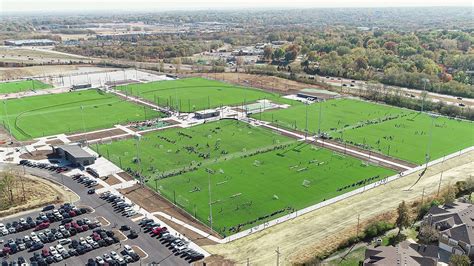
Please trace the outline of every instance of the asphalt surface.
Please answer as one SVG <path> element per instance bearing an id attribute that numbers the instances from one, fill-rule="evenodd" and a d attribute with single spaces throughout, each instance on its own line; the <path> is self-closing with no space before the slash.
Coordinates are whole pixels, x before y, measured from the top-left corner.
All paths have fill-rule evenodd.
<path id="1" fill-rule="evenodd" d="M 25 167 L 26 172 L 34 175 L 53 180 L 64 185 L 79 195 L 80 201 L 72 203 L 76 206 L 80 207 L 87 206 L 93 208 L 95 212 L 78 216 L 77 219 L 86 218 L 93 220 L 99 217 L 103 217 L 111 223 L 110 225 L 101 227 L 107 230 L 112 230 L 115 223 L 117 224 L 117 229 L 122 225 L 127 225 L 138 233 L 138 237 L 134 239 L 128 239 L 119 243 L 106 247 L 101 247 L 79 256 L 69 258 L 55 265 L 85 265 L 88 259 L 115 251 L 120 254 L 124 245 L 137 246 L 149 255 L 140 261 L 128 265 L 147 265 L 155 263 L 162 265 L 190 265 L 187 261 L 173 254 L 169 248 L 164 245 L 157 239 L 150 236 L 149 234 L 141 232 L 140 228 L 137 223 L 115 211 L 110 203 L 99 198 L 98 194 L 88 195 L 87 192 L 88 188 L 69 177 L 47 171 L 41 169 Z M 36 210 L 13 218 L 3 219 L 0 220 L 4 224 L 30 216 L 34 219 L 41 210 Z M 30 229 L 19 233 L 11 234 L 1 237 L 6 243 L 8 239 L 22 238 L 26 235 L 29 235 L 34 229 Z M 9 256 L 9 261 L 16 260 L 21 256 L 28 261 L 34 254 L 25 250 Z M 75 239 L 92 234 L 92 230 L 88 230 L 70 238 Z M 50 228 L 59 228 L 60 222 L 52 223 Z M 58 243 L 56 242 L 45 244 L 45 248 Z M 0 170 L 7 164 L 0 163 Z M 125 231 L 125 236 L 129 233 Z M 40 250 L 35 252 L 42 252 Z"/>

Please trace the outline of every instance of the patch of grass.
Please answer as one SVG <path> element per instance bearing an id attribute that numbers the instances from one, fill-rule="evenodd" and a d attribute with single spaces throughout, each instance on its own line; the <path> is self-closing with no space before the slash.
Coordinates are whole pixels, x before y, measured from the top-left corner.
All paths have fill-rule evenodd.
<path id="1" fill-rule="evenodd" d="M 306 110 L 308 114 L 308 131 L 316 135 L 321 124 L 321 131 L 326 133 L 337 139 L 385 154 L 420 164 L 425 162 L 426 154 L 429 148 L 431 155 L 431 160 L 439 158 L 443 156 L 474 145 L 474 123 L 442 117 L 432 118 L 428 115 L 404 109 L 355 100 L 344 99 L 340 100 L 331 100 L 321 103 L 317 103 L 307 106 L 303 105 L 252 115 L 256 118 L 270 121 L 283 127 L 306 131 Z M 321 111 L 321 121 L 319 121 L 320 109 Z"/>
<path id="2" fill-rule="evenodd" d="M 129 168 L 136 172 L 141 170 L 142 174 L 148 177 L 159 177 L 162 173 L 173 170 L 177 170 L 196 166 L 200 163 L 208 164 L 224 158 L 231 158 L 239 154 L 266 147 L 292 142 L 293 140 L 278 134 L 234 120 L 223 120 L 187 128 L 178 128 L 145 134 L 140 140 L 134 139 L 123 140 L 105 144 L 93 146 L 94 149 L 123 169 Z M 141 158 L 140 163 L 135 159 Z"/>
<path id="3" fill-rule="evenodd" d="M 129 95 L 137 96 L 153 102 L 161 106 L 168 107 L 184 112 L 189 112 L 218 107 L 222 105 L 241 105 L 247 103 L 253 102 L 260 99 L 279 99 L 278 95 L 258 90 L 200 78 L 188 78 L 169 81 L 160 81 L 141 84 L 126 85 L 122 86 L 117 86 L 117 89 L 124 91 Z"/>
<path id="4" fill-rule="evenodd" d="M 341 259 L 336 259 L 328 262 L 327 265 L 330 266 L 357 266 L 359 265 L 359 261 L 363 261 L 365 258 L 365 252 L 367 248 L 365 247 L 362 247 L 355 249 L 345 256 L 343 260 L 341 262 Z M 346 251 L 340 253 L 345 254 L 347 253 L 347 249 Z"/>
<path id="5" fill-rule="evenodd" d="M 37 80 L 24 80 L 20 81 L 4 82 L 0 83 L 0 94 L 7 94 L 20 92 L 27 91 L 31 91 L 49 88 L 52 88 L 52 86 L 48 84 L 43 83 Z"/>
<path id="6" fill-rule="evenodd" d="M 1 115 L 0 120 L 5 128 L 11 126 L 13 135 L 19 140 L 23 140 L 62 133 L 89 131 L 104 128 L 111 127 L 116 124 L 134 121 L 138 121 L 158 117 L 162 114 L 145 107 L 133 104 L 125 101 L 111 94 L 104 94 L 95 90 L 88 90 L 86 91 L 28 97 L 17 99 L 11 99 L 4 101 L 5 106 L 1 110 Z"/>
<path id="7" fill-rule="evenodd" d="M 177 204 L 206 224 L 210 225 L 209 212 L 209 179 L 211 188 L 211 199 L 213 211 L 213 228 L 224 235 L 232 234 L 231 227 L 245 229 L 305 207 L 321 202 L 360 187 L 354 184 L 364 179 L 373 178 L 368 182 L 373 182 L 394 174 L 394 171 L 375 166 L 363 164 L 360 160 L 338 154 L 325 149 L 319 149 L 311 145 L 302 143 L 296 143 L 283 150 L 276 150 L 243 158 L 239 157 L 202 167 L 195 171 L 168 178 L 148 181 L 149 186 L 157 190 L 168 199 Z M 338 188 L 348 186 L 343 190 L 338 192 Z M 212 170 L 210 175 L 208 169 Z"/>

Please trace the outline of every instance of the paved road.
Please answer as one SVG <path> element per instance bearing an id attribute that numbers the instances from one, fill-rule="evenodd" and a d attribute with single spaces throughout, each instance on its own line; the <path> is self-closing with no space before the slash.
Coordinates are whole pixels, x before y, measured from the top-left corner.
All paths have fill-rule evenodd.
<path id="1" fill-rule="evenodd" d="M 95 209 L 94 213 L 81 216 L 78 218 L 93 218 L 101 216 L 113 223 L 105 229 L 110 230 L 115 222 L 120 226 L 124 224 L 128 225 L 133 229 L 139 232 L 139 228 L 138 224 L 114 211 L 110 203 L 99 198 L 98 195 L 88 195 L 85 187 L 69 177 L 39 169 L 24 167 L 28 173 L 56 181 L 62 183 L 80 196 L 80 200 L 74 204 L 77 206 L 87 205 Z M 143 266 L 154 262 L 160 263 L 160 265 L 186 265 L 190 264 L 183 259 L 172 254 L 170 250 L 159 242 L 156 238 L 153 238 L 144 233 L 139 233 L 139 238 L 133 239 L 129 239 L 122 242 L 122 248 L 126 244 L 131 245 L 137 245 L 150 255 L 142 261 Z M 116 244 L 108 247 L 102 247 L 98 249 L 77 257 L 70 258 L 63 262 L 71 265 L 84 265 L 90 257 L 92 258 L 114 250 L 118 252 Z M 40 211 L 36 211 L 14 218 L 6 219 L 2 219 L 2 223 L 6 223 L 21 218 L 19 217 L 36 216 Z M 11 238 L 23 237 L 33 230 L 29 230 L 20 233 L 9 235 L 2 238 L 6 241 Z M 21 256 L 28 260 L 33 254 L 22 251 L 9 258 L 16 259 Z M 91 234 L 91 230 L 71 239 L 75 239 L 81 236 Z M 8 164 L 0 163 L 0 170 Z M 59 223 L 54 223 L 52 227 L 59 227 Z M 49 246 L 53 244 L 51 243 L 45 245 Z"/>

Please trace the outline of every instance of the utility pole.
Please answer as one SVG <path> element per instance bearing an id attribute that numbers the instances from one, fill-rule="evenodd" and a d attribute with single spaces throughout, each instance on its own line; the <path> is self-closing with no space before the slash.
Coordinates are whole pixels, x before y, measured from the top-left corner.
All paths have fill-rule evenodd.
<path id="1" fill-rule="evenodd" d="M 279 266 L 279 259 L 280 255 L 279 248 L 278 246 L 277 249 L 275 251 L 277 255 L 277 259 L 276 266 Z"/>
<path id="2" fill-rule="evenodd" d="M 441 184 L 442 180 L 443 174 L 444 171 L 441 171 L 439 182 L 437 193 L 437 196 L 439 196 Z"/>
<path id="3" fill-rule="evenodd" d="M 357 221 L 357 226 L 356 237 L 358 237 L 359 233 L 360 219 L 360 214 L 358 214 Z"/>
<path id="4" fill-rule="evenodd" d="M 421 206 L 423 206 L 424 199 L 424 195 L 425 189 L 423 186 L 422 195 L 421 202 Z"/>

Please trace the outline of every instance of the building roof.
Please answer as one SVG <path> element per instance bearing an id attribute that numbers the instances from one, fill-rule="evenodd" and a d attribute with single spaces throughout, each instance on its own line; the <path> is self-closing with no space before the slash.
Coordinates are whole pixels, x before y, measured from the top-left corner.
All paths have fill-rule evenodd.
<path id="1" fill-rule="evenodd" d="M 17 45 L 25 45 L 33 43 L 42 43 L 47 44 L 52 43 L 56 43 L 58 42 L 48 39 L 25 39 L 23 40 L 7 40 L 7 42 L 13 43 Z"/>
<path id="2" fill-rule="evenodd" d="M 391 246 L 381 246 L 367 249 L 365 255 L 364 265 L 425 265 L 434 266 L 437 264 L 438 256 L 438 247 L 433 245 L 421 245 L 407 241 L 404 241 L 395 247 Z"/>
<path id="3" fill-rule="evenodd" d="M 436 226 L 440 232 L 447 235 L 454 240 L 461 241 L 468 244 L 474 244 L 474 205 L 469 203 L 461 202 L 458 201 L 451 204 L 446 204 L 442 206 L 434 206 L 429 210 L 425 219 L 429 220 L 430 225 Z"/>
<path id="4" fill-rule="evenodd" d="M 58 149 L 62 149 L 63 151 L 67 153 L 73 157 L 78 158 L 89 158 L 94 156 L 90 154 L 83 149 L 78 145 L 62 145 L 57 147 Z"/>

